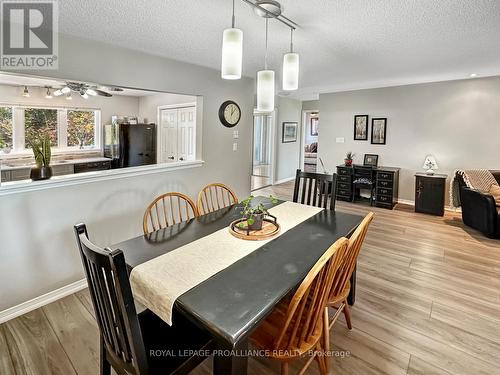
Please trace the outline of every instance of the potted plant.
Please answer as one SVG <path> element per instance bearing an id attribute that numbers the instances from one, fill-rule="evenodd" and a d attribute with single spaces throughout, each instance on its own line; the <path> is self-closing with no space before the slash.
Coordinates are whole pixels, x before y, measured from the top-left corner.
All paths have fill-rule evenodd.
<path id="1" fill-rule="evenodd" d="M 257 205 L 252 205 L 253 195 L 251 195 L 245 199 L 241 203 L 243 204 L 243 208 L 241 212 L 243 218 L 245 218 L 248 229 L 253 230 L 258 230 L 262 229 L 263 220 L 265 216 L 269 214 L 267 210 L 264 205 L 265 199 L 274 204 L 278 202 L 277 198 L 276 198 L 271 195 L 267 198 L 261 199 Z M 245 227 L 245 222 L 241 222 L 237 225 L 244 230 Z"/>
<path id="2" fill-rule="evenodd" d="M 353 157 L 354 159 L 355 154 L 350 151 L 348 152 L 347 152 L 345 160 L 344 158 L 345 166 L 351 166 L 353 162 Z"/>
<path id="3" fill-rule="evenodd" d="M 33 151 L 35 159 L 36 167 L 31 168 L 30 177 L 33 181 L 39 180 L 43 180 L 52 178 L 52 168 L 50 167 L 51 155 L 51 142 L 49 137 L 45 135 L 41 140 L 37 141 L 29 141 L 29 144 Z"/>

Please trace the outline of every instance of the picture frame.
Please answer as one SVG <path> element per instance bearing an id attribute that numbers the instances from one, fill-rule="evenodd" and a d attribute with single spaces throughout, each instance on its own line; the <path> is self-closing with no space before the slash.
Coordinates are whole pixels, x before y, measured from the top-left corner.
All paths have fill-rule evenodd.
<path id="1" fill-rule="evenodd" d="M 282 125 L 282 143 L 289 143 L 296 142 L 297 140 L 297 133 L 298 123 L 296 122 L 283 122 Z"/>
<path id="2" fill-rule="evenodd" d="M 380 157 L 376 154 L 365 154 L 364 156 L 364 160 L 363 164 L 364 166 L 368 166 L 377 167 L 378 165 L 378 157 Z"/>
<path id="3" fill-rule="evenodd" d="M 386 144 L 387 118 L 372 118 L 371 140 L 371 144 L 375 144 L 384 145 Z"/>
<path id="4" fill-rule="evenodd" d="M 368 115 L 355 115 L 354 118 L 354 140 L 364 140 L 364 141 L 368 140 Z"/>
<path id="5" fill-rule="evenodd" d="M 318 132 L 319 118 L 317 117 L 311 117 L 310 120 L 310 135 L 313 136 L 318 136 Z"/>

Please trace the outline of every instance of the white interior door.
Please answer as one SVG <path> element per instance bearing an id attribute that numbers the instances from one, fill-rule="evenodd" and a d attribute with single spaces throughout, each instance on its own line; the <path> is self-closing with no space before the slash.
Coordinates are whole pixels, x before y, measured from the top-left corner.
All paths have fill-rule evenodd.
<path id="1" fill-rule="evenodd" d="M 196 107 L 187 107 L 185 108 L 180 108 L 178 111 L 178 160 L 180 161 L 195 160 L 195 147 L 196 137 L 195 133 L 196 129 Z"/>
<path id="2" fill-rule="evenodd" d="M 161 140 L 160 148 L 161 152 L 161 162 L 165 163 L 177 161 L 177 156 L 178 152 L 177 148 L 178 138 L 178 109 L 162 109 L 161 112 L 161 130 L 160 134 Z"/>

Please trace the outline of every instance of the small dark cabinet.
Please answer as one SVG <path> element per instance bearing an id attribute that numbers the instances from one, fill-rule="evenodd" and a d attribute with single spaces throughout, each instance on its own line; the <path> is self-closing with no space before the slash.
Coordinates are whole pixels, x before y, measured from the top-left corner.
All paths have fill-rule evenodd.
<path id="1" fill-rule="evenodd" d="M 423 173 L 418 173 L 414 176 L 416 177 L 415 192 L 415 212 L 423 213 L 440 216 L 444 216 L 445 192 L 445 188 L 447 175 L 438 174 L 430 175 Z"/>

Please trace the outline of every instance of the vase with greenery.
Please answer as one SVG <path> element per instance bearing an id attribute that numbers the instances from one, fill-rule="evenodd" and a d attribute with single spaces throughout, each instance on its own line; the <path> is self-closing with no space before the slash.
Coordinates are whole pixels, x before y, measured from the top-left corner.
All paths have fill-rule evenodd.
<path id="1" fill-rule="evenodd" d="M 52 169 L 50 165 L 51 157 L 51 141 L 48 136 L 44 136 L 44 137 L 38 140 L 30 140 L 29 144 L 32 149 L 35 159 L 36 167 L 31 168 L 30 178 L 33 180 L 41 180 L 50 179 L 52 176 Z"/>
<path id="2" fill-rule="evenodd" d="M 344 160 L 345 166 L 351 166 L 353 162 L 353 157 L 354 159 L 355 154 L 350 151 L 349 152 L 348 151 Z"/>
<path id="3" fill-rule="evenodd" d="M 278 202 L 277 198 L 271 195 L 267 198 L 260 197 L 259 202 L 255 205 L 252 204 L 252 202 L 255 197 L 252 194 L 241 202 L 243 206 L 241 213 L 242 217 L 246 219 L 246 223 L 241 221 L 238 225 L 241 229 L 246 229 L 247 225 L 249 230 L 258 230 L 262 229 L 263 220 L 266 215 L 269 215 L 268 211 L 264 204 L 268 201 L 269 202 L 275 204 Z"/>

